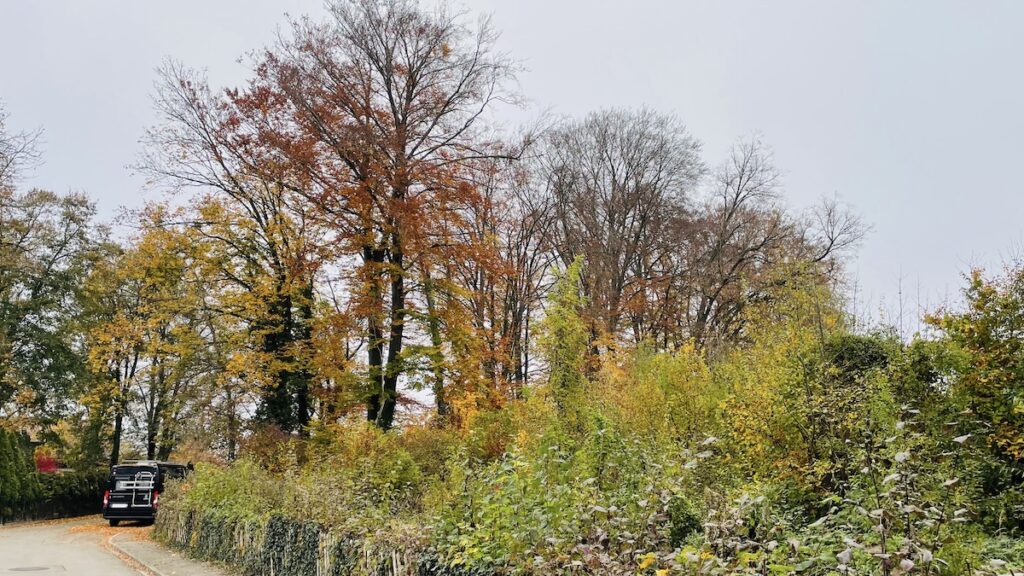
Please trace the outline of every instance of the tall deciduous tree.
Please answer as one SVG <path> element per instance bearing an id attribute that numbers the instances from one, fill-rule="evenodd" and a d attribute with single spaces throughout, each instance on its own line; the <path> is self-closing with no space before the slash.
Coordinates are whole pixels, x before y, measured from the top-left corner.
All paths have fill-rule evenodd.
<path id="1" fill-rule="evenodd" d="M 191 279 L 195 264 L 187 237 L 177 230 L 161 226 L 165 213 L 158 209 L 144 213 L 146 229 L 136 240 L 133 247 L 116 254 L 102 266 L 97 266 L 89 284 L 95 316 L 89 335 L 89 352 L 92 365 L 98 376 L 98 385 L 85 399 L 97 414 L 107 414 L 113 418 L 111 462 L 116 464 L 127 422 L 139 434 L 147 458 L 166 459 L 181 439 L 184 414 L 195 408 L 194 403 L 201 396 L 196 389 L 209 365 L 204 361 L 208 348 L 203 332 L 199 287 Z"/>
<path id="2" fill-rule="evenodd" d="M 552 282 L 550 271 L 557 258 L 549 248 L 549 232 L 554 222 L 554 204 L 549 197 L 535 193 L 528 162 L 494 164 L 491 170 L 481 171 L 487 176 L 476 184 L 483 197 L 481 202 L 467 208 L 465 233 L 479 244 L 488 247 L 487 258 L 450 261 L 444 268 L 456 286 L 454 293 L 469 313 L 477 342 L 481 345 L 480 369 L 490 391 L 497 397 L 518 397 L 527 383 L 530 369 L 531 323 L 539 315 L 546 287 Z"/>
<path id="3" fill-rule="evenodd" d="M 19 191 L 16 186 L 22 169 L 39 161 L 35 145 L 37 133 L 12 134 L 5 131 L 6 114 L 0 108 L 0 416 L 24 418 L 36 424 L 50 422 L 72 409 L 71 401 L 84 378 L 84 361 L 80 344 L 75 338 L 75 327 L 81 310 L 80 287 L 91 263 L 92 250 L 104 231 L 93 222 L 94 206 L 83 194 L 61 195 L 41 190 Z"/>
<path id="4" fill-rule="evenodd" d="M 413 297 L 432 282 L 418 283 L 426 269 L 416 266 L 445 251 L 456 259 L 473 257 L 469 251 L 455 249 L 463 240 L 450 234 L 450 224 L 460 219 L 460 207 L 477 201 L 479 194 L 468 179 L 475 161 L 502 154 L 487 136 L 485 114 L 509 94 L 502 88 L 515 72 L 515 64 L 494 49 L 495 34 L 486 20 L 474 29 L 443 7 L 430 12 L 408 0 L 355 0 L 330 3 L 331 21 L 320 26 L 304 19 L 293 24 L 293 37 L 265 55 L 250 86 L 231 97 L 240 122 L 258 128 L 260 141 L 270 146 L 275 161 L 289 165 L 291 188 L 315 205 L 320 219 L 332 229 L 335 254 L 345 267 L 355 314 L 364 325 L 367 356 L 367 419 L 386 429 L 394 422 L 399 379 L 411 366 L 405 347 L 408 327 L 418 316 Z"/>
<path id="5" fill-rule="evenodd" d="M 230 98 L 215 96 L 200 75 L 171 63 L 164 67 L 156 104 L 166 123 L 149 132 L 143 169 L 177 191 L 198 189 L 201 194 L 182 217 L 207 255 L 202 264 L 209 282 L 220 286 L 218 311 L 245 320 L 251 341 L 259 356 L 258 370 L 250 370 L 249 379 L 261 382 L 260 418 L 286 431 L 305 433 L 311 416 L 311 389 L 314 377 L 305 357 L 311 344 L 314 300 L 314 283 L 319 264 L 315 248 L 318 233 L 291 186 L 290 170 L 275 158 L 274 144 L 262 140 L 263 119 L 240 115 Z"/>
<path id="6" fill-rule="evenodd" d="M 554 201 L 557 224 L 551 228 L 554 235 L 553 246 L 566 266 L 581 256 L 584 262 L 582 277 L 589 301 L 587 313 L 595 338 L 606 338 L 611 345 L 622 335 L 625 316 L 643 306 L 644 294 L 655 287 L 660 279 L 658 270 L 651 269 L 667 252 L 680 249 L 678 238 L 673 235 L 703 171 L 698 142 L 689 135 L 677 118 L 649 111 L 607 110 L 591 114 L 581 121 L 570 122 L 552 132 L 545 148 L 542 162 L 546 186 Z"/>
<path id="7" fill-rule="evenodd" d="M 795 274 L 816 274 L 825 282 L 835 281 L 839 272 L 835 257 L 861 239 L 865 229 L 857 218 L 833 201 L 826 201 L 807 218 L 799 218 L 788 212 L 780 201 L 781 180 L 768 149 L 757 138 L 735 145 L 728 159 L 713 173 L 709 196 L 692 218 L 686 237 L 687 250 L 682 251 L 687 272 L 677 289 L 684 295 L 686 335 L 702 345 L 711 346 L 737 340 L 744 325 L 742 310 L 751 302 L 769 299 Z"/>

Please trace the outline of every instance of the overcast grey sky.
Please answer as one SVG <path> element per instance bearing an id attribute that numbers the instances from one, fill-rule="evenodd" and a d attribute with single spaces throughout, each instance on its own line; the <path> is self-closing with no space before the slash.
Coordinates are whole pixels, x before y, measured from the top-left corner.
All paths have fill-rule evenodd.
<path id="1" fill-rule="evenodd" d="M 859 299 L 873 312 L 883 306 L 893 312 L 901 274 L 908 316 L 920 305 L 933 306 L 958 293 L 961 275 L 974 264 L 997 268 L 1024 243 L 1024 200 L 1017 173 L 1024 150 L 1024 1 L 731 1 L 467 0 L 461 4 L 472 12 L 490 13 L 502 35 L 500 45 L 527 66 L 519 82 L 533 109 L 577 116 L 603 106 L 647 106 L 678 114 L 704 144 L 708 163 L 721 161 L 734 141 L 757 131 L 774 150 L 777 165 L 784 172 L 788 203 L 798 208 L 835 193 L 874 226 L 851 270 L 860 283 Z M 155 68 L 167 56 L 207 70 L 213 85 L 235 85 L 246 77 L 238 57 L 271 41 L 288 14 L 323 15 L 321 0 L 178 0 L 171 2 L 52 0 L 3 0 L 0 4 L 0 93 L 17 128 L 45 128 L 45 162 L 27 183 L 60 191 L 82 190 L 96 199 L 104 217 L 142 202 L 142 181 L 125 167 L 137 157 L 139 136 L 155 120 L 150 101 Z"/>

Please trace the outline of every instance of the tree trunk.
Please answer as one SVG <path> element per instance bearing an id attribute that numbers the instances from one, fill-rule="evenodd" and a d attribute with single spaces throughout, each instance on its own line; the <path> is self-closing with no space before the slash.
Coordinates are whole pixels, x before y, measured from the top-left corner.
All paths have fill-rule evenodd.
<path id="1" fill-rule="evenodd" d="M 155 356 L 152 363 L 159 368 L 151 378 L 149 396 L 147 420 L 147 449 L 147 459 L 151 460 L 156 457 L 157 447 L 157 437 L 159 432 L 163 400 L 163 393 L 166 380 L 164 364 Z"/>
<path id="2" fill-rule="evenodd" d="M 114 430 L 112 436 L 112 445 L 110 459 L 110 466 L 118 464 L 123 428 L 123 419 L 127 409 L 127 398 L 128 388 L 137 368 L 139 353 L 135 352 L 130 360 L 125 357 L 123 374 L 119 365 L 113 372 L 118 382 L 118 394 L 115 405 L 116 409 Z"/>
<path id="3" fill-rule="evenodd" d="M 387 361 L 384 374 L 380 411 L 376 420 L 377 425 L 384 430 L 390 429 L 393 424 L 397 399 L 397 381 L 401 371 L 400 358 L 403 342 L 405 312 L 405 293 L 403 259 L 400 235 L 396 232 L 392 236 L 391 264 L 393 268 L 391 272 L 392 278 L 390 285 L 391 297 L 390 326 Z"/>
<path id="4" fill-rule="evenodd" d="M 118 464 L 121 441 L 123 422 L 123 408 L 119 403 L 116 409 L 114 427 L 112 438 L 112 444 L 110 458 L 110 467 Z"/>
<path id="5" fill-rule="evenodd" d="M 289 348 L 292 340 L 291 328 L 292 320 L 292 304 L 284 278 L 278 278 L 277 292 L 270 307 L 268 317 L 264 322 L 264 331 L 262 349 L 274 362 L 283 362 L 288 366 L 290 358 Z M 271 380 L 268 387 L 263 390 L 259 412 L 260 419 L 273 424 L 286 433 L 295 430 L 295 418 L 291 387 L 292 371 L 291 366 L 276 370 L 271 376 Z"/>
<path id="6" fill-rule="evenodd" d="M 442 348 L 442 337 L 440 329 L 440 319 L 437 314 L 436 305 L 435 289 L 428 265 L 424 271 L 424 288 L 428 317 L 428 328 L 432 349 L 430 353 L 430 358 L 433 374 L 433 392 L 435 399 L 437 414 L 440 426 L 446 424 L 450 410 L 444 388 L 444 366 Z"/>
<path id="7" fill-rule="evenodd" d="M 227 456 L 229 461 L 233 462 L 236 458 L 236 453 L 238 441 L 238 424 L 236 412 L 235 399 L 233 392 L 230 388 L 227 392 L 226 402 L 228 407 L 227 424 Z"/>
<path id="8" fill-rule="evenodd" d="M 379 271 L 383 263 L 383 251 L 367 246 L 363 250 L 363 257 L 366 264 L 373 268 L 370 289 L 370 300 L 373 304 L 371 309 L 367 315 L 368 344 L 367 349 L 368 374 L 367 413 L 367 422 L 377 423 L 379 418 L 382 404 L 382 395 L 384 390 L 383 349 L 384 344 L 378 309 L 381 296 L 379 285 Z"/>
<path id="9" fill-rule="evenodd" d="M 310 386 L 312 379 L 312 374 L 304 361 L 295 371 L 293 385 L 296 407 L 296 423 L 300 436 L 308 437 L 309 432 L 308 428 L 310 417 Z M 297 319 L 294 328 L 294 339 L 296 343 L 301 343 L 304 347 L 308 345 L 312 335 L 311 323 L 313 319 L 313 287 L 311 281 L 302 288 L 302 299 L 298 308 Z"/>

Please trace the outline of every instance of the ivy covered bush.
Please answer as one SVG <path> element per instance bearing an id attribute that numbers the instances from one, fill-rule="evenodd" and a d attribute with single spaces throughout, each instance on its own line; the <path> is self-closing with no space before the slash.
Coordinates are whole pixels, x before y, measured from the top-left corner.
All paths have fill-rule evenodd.
<path id="1" fill-rule="evenodd" d="M 198 558 L 229 563 L 252 575 L 311 575 L 384 574 L 397 576 L 411 574 L 463 575 L 468 572 L 446 569 L 433 558 L 420 525 L 383 521 L 384 514 L 370 515 L 368 507 L 353 513 L 347 521 L 338 521 L 342 508 L 324 504 L 334 496 L 335 480 L 328 480 L 329 472 L 277 477 L 250 461 L 242 461 L 227 469 L 201 464 L 188 484 L 170 485 L 156 523 L 155 534 L 165 542 L 186 550 Z M 395 499 L 389 504 L 375 499 L 373 506 L 408 510 Z M 383 486 L 372 486 L 377 480 L 370 480 L 362 494 L 376 493 Z M 336 494 L 342 502 L 347 494 Z M 319 504 L 312 500 L 320 496 Z"/>

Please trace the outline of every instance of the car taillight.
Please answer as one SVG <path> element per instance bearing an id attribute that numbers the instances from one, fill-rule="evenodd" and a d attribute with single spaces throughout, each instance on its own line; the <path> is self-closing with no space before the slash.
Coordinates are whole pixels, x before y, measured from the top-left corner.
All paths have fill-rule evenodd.
<path id="1" fill-rule="evenodd" d="M 104 492 L 103 499 L 103 508 L 107 507 L 109 500 L 110 491 L 108 490 Z"/>
<path id="2" fill-rule="evenodd" d="M 154 490 L 153 495 L 152 502 L 152 506 L 153 508 L 157 508 L 159 503 L 159 492 Z"/>

